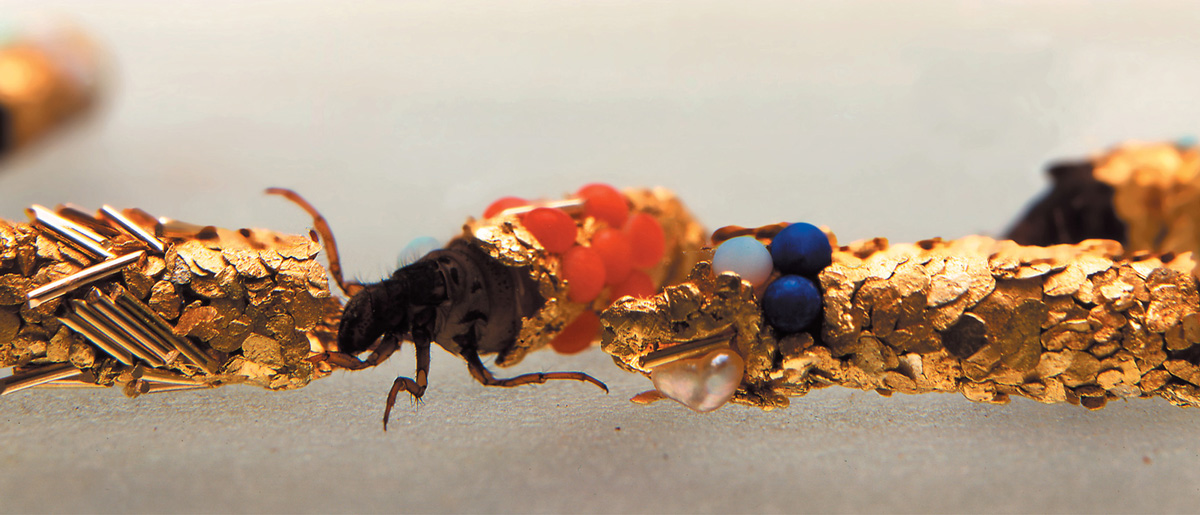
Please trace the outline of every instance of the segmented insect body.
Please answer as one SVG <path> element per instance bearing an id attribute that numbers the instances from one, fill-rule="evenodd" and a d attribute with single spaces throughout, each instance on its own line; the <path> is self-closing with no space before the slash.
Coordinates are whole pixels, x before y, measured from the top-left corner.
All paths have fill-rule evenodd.
<path id="1" fill-rule="evenodd" d="M 594 319 L 597 326 L 577 337 L 588 343 L 598 338 L 598 312 L 622 294 L 629 278 L 618 276 L 605 287 L 607 270 L 614 269 L 631 276 L 634 258 L 617 253 L 630 264 L 601 258 L 605 244 L 595 242 L 597 234 L 619 239 L 608 222 L 587 214 L 583 198 L 553 204 L 557 207 L 526 203 L 508 208 L 483 219 L 469 221 L 461 235 L 446 246 L 395 272 L 390 278 L 374 284 L 349 283 L 343 279 L 336 244 L 323 218 L 315 209 L 291 192 L 275 189 L 308 210 L 327 245 L 332 276 L 351 297 L 344 310 L 338 332 L 338 351 L 326 353 L 318 359 L 346 369 L 360 369 L 376 365 L 390 356 L 402 342 L 411 340 L 416 348 L 416 375 L 397 378 L 388 395 L 384 416 L 384 428 L 400 390 L 421 399 L 427 387 L 430 344 L 435 343 L 464 359 L 472 376 L 484 385 L 508 387 L 564 379 L 588 382 L 607 390 L 603 383 L 581 372 L 545 372 L 498 379 L 483 365 L 480 355 L 496 354 L 498 366 L 516 365 L 527 352 L 559 341 L 583 320 Z M 675 280 L 696 259 L 703 232 L 674 197 L 662 190 L 621 194 L 618 206 L 634 212 L 634 219 L 653 224 L 651 231 L 660 241 L 650 241 L 659 248 L 653 262 L 643 260 L 640 273 L 652 284 L 638 296 L 650 296 L 658 285 Z M 640 228 L 630 228 L 630 238 L 646 239 Z M 565 208 L 575 211 L 574 217 L 563 212 L 538 211 Z M 355 356 L 370 349 L 371 354 L 362 360 Z M 595 253 L 595 263 L 588 267 L 589 253 Z M 582 267 L 570 261 L 582 255 Z M 539 226 L 538 217 L 553 221 Z"/>
<path id="2" fill-rule="evenodd" d="M 339 348 L 344 352 L 355 354 L 366 351 L 377 339 L 388 333 L 411 333 L 416 340 L 435 341 L 448 351 L 459 355 L 465 346 L 490 355 L 506 349 L 518 336 L 522 320 L 544 303 L 525 268 L 504 266 L 460 238 L 452 242 L 446 249 L 434 251 L 417 262 L 399 269 L 387 280 L 365 287 L 347 303 L 339 334 Z"/>

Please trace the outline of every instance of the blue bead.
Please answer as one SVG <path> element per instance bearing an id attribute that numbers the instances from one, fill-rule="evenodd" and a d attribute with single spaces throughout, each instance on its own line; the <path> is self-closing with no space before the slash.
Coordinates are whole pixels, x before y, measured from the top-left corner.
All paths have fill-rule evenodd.
<path id="1" fill-rule="evenodd" d="M 773 270 L 771 254 L 764 245 L 752 236 L 742 236 L 729 239 L 718 246 L 714 253 L 712 264 L 714 273 L 733 272 L 746 281 L 757 287 L 766 282 Z"/>
<path id="2" fill-rule="evenodd" d="M 798 332 L 812 325 L 818 318 L 821 312 L 822 300 L 819 290 L 809 279 L 795 275 L 785 275 L 772 282 L 767 288 L 762 299 L 762 306 L 767 322 L 779 331 L 786 333 Z"/>
<path id="3" fill-rule="evenodd" d="M 796 274 L 808 276 L 814 276 L 831 263 L 832 257 L 832 249 L 828 239 L 824 232 L 809 223 L 796 223 L 788 226 L 775 236 L 771 245 L 771 255 L 776 269 L 785 274 Z"/>
<path id="4" fill-rule="evenodd" d="M 437 239 L 427 236 L 422 236 L 412 239 L 402 250 L 398 259 L 398 265 L 402 267 L 416 262 L 432 251 L 440 249 L 441 245 Z"/>

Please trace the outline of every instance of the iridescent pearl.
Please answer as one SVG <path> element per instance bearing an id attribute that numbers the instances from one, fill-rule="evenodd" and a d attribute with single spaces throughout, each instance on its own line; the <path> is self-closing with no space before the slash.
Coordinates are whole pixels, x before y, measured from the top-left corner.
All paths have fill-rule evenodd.
<path id="1" fill-rule="evenodd" d="M 715 410 L 730 400 L 741 383 L 744 372 L 744 362 L 738 354 L 730 349 L 717 349 L 701 357 L 680 360 L 660 365 L 652 370 L 651 379 L 656 389 L 665 396 L 682 404 L 695 411 L 702 413 Z"/>
<path id="2" fill-rule="evenodd" d="M 414 263 L 432 251 L 440 249 L 441 245 L 437 239 L 427 236 L 422 236 L 413 239 L 402 249 L 398 260 L 401 267 Z"/>
<path id="3" fill-rule="evenodd" d="M 773 267 L 773 263 L 770 251 L 761 243 L 752 236 L 742 236 L 727 240 L 718 246 L 714 254 L 712 265 L 714 273 L 733 272 L 756 287 L 761 285 L 770 277 Z"/>

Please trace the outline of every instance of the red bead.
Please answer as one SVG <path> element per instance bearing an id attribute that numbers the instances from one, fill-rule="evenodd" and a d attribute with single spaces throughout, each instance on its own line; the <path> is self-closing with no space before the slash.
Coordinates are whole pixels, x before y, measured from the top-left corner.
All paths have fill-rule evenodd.
<path id="1" fill-rule="evenodd" d="M 575 246 L 565 253 L 562 259 L 563 278 L 568 282 L 568 299 L 573 302 L 585 303 L 594 300 L 599 294 L 605 285 L 605 268 L 604 261 L 593 248 L 581 246 Z"/>
<path id="2" fill-rule="evenodd" d="M 581 315 L 563 329 L 550 343 L 551 347 L 560 354 L 575 354 L 587 349 L 598 336 L 601 325 L 599 317 L 592 310 L 585 310 Z"/>
<path id="3" fill-rule="evenodd" d="M 634 267 L 642 269 L 654 267 L 662 260 L 665 250 L 665 237 L 662 227 L 653 216 L 646 213 L 637 213 L 631 217 L 625 229 L 628 234 L 632 248 L 632 262 Z"/>
<path id="4" fill-rule="evenodd" d="M 500 198 L 487 207 L 483 214 L 484 218 L 490 218 L 497 215 L 501 212 L 507 209 L 524 206 L 530 203 L 524 199 L 516 197 L 509 196 Z"/>
<path id="5" fill-rule="evenodd" d="M 638 299 L 647 299 L 654 295 L 657 291 L 654 283 L 648 274 L 639 270 L 633 270 L 626 280 L 616 285 L 612 289 L 612 300 L 616 300 L 626 296 L 631 296 Z"/>
<path id="6" fill-rule="evenodd" d="M 537 239 L 547 251 L 555 253 L 565 252 L 575 244 L 577 230 L 574 220 L 567 214 L 561 210 L 553 208 L 539 207 L 525 214 L 522 219 L 523 224 Z"/>
<path id="7" fill-rule="evenodd" d="M 604 261 L 606 273 L 606 284 L 610 285 L 619 283 L 625 280 L 632 270 L 632 249 L 627 235 L 621 230 L 610 228 L 598 230 L 592 237 L 591 246 L 600 256 Z"/>
<path id="8" fill-rule="evenodd" d="M 629 204 L 624 195 L 610 185 L 597 183 L 586 185 L 577 192 L 577 196 L 585 200 L 584 210 L 586 216 L 593 217 L 606 223 L 611 227 L 619 228 L 624 225 L 629 214 Z"/>

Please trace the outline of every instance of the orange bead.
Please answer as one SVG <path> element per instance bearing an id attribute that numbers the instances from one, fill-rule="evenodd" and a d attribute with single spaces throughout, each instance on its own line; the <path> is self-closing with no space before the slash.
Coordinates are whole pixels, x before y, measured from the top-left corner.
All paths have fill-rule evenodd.
<path id="1" fill-rule="evenodd" d="M 550 343 L 551 347 L 557 352 L 563 354 L 575 354 L 587 349 L 598 337 L 601 325 L 599 317 L 592 310 L 585 310 L 581 315 L 563 329 Z"/>
<path id="2" fill-rule="evenodd" d="M 644 269 L 657 265 L 664 255 L 665 249 L 665 237 L 663 229 L 659 223 L 653 216 L 646 213 L 637 213 L 631 217 L 625 229 L 629 236 L 632 252 L 632 263 L 635 268 Z"/>
<path id="3" fill-rule="evenodd" d="M 537 239 L 548 252 L 562 253 L 574 246 L 577 230 L 574 220 L 562 210 L 553 208 L 539 207 L 525 214 L 522 219 L 523 224 Z"/>
<path id="4" fill-rule="evenodd" d="M 495 201 L 487 207 L 483 214 L 484 218 L 490 218 L 497 215 L 501 212 L 507 209 L 524 206 L 530 203 L 524 199 L 516 197 L 509 196 L 507 197 L 503 197 Z"/>
<path id="5" fill-rule="evenodd" d="M 625 280 L 632 270 L 632 249 L 627 235 L 621 230 L 609 228 L 599 230 L 593 235 L 591 246 L 600 256 L 604 260 L 606 275 L 606 284 L 610 285 L 619 283 Z"/>
<path id="6" fill-rule="evenodd" d="M 624 195 L 614 188 L 606 184 L 595 183 L 584 186 L 577 192 L 577 196 L 584 199 L 585 203 L 584 208 L 585 215 L 606 222 L 610 227 L 619 228 L 624 225 L 629 214 L 629 204 Z"/>
<path id="7" fill-rule="evenodd" d="M 604 261 L 593 248 L 581 246 L 575 246 L 565 253 L 562 260 L 563 277 L 568 282 L 568 299 L 574 302 L 584 303 L 592 301 L 599 295 L 605 284 L 605 268 Z"/>
<path id="8" fill-rule="evenodd" d="M 649 298 L 655 294 L 657 290 L 653 281 L 645 272 L 639 270 L 635 270 L 631 272 L 626 280 L 612 287 L 612 300 L 614 301 L 626 296 L 631 296 L 638 299 L 645 299 Z"/>

